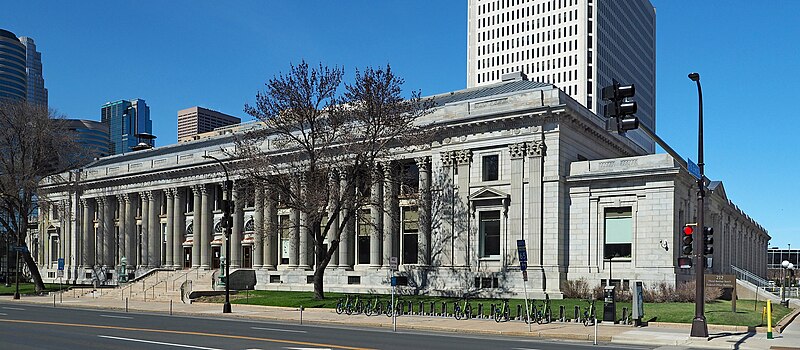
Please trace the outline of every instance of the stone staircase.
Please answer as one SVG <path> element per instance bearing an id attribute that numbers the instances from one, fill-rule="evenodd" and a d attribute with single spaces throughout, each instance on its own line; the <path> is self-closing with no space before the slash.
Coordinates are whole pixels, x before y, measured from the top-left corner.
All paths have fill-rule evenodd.
<path id="1" fill-rule="evenodd" d="M 181 302 L 181 287 L 184 283 L 191 286 L 191 290 L 213 290 L 211 279 L 214 270 L 204 270 L 194 268 L 185 270 L 173 270 L 159 269 L 151 271 L 145 276 L 135 281 L 112 288 L 76 288 L 71 292 L 64 293 L 63 298 L 93 298 L 114 299 L 122 301 L 126 299 L 138 301 L 166 301 Z"/>

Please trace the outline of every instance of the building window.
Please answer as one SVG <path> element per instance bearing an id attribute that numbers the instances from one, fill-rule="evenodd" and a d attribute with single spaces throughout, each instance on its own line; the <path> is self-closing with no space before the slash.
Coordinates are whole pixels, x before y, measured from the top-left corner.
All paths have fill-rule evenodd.
<path id="1" fill-rule="evenodd" d="M 495 181 L 499 179 L 499 155 L 486 155 L 482 157 L 482 181 Z"/>
<path id="2" fill-rule="evenodd" d="M 284 265 L 289 264 L 290 248 L 290 232 L 292 228 L 290 222 L 289 215 L 280 215 L 279 217 L 280 251 L 280 262 Z"/>
<path id="3" fill-rule="evenodd" d="M 402 207 L 402 228 L 403 232 L 402 239 L 403 239 L 402 246 L 403 251 L 402 256 L 402 264 L 414 264 L 418 263 L 418 241 L 419 219 L 418 211 L 416 207 Z"/>
<path id="4" fill-rule="evenodd" d="M 631 207 L 623 207 L 621 208 L 607 208 L 605 211 L 605 236 L 604 259 L 621 258 L 631 258 L 631 250 L 633 231 L 632 212 Z"/>
<path id="5" fill-rule="evenodd" d="M 368 264 L 370 261 L 370 232 L 372 228 L 371 219 L 371 214 L 369 209 L 362 209 L 358 219 L 357 246 L 357 252 L 358 264 Z"/>
<path id="6" fill-rule="evenodd" d="M 479 215 L 479 236 L 480 234 L 479 251 L 480 257 L 496 257 L 500 255 L 500 213 L 499 209 L 494 211 L 481 211 Z"/>

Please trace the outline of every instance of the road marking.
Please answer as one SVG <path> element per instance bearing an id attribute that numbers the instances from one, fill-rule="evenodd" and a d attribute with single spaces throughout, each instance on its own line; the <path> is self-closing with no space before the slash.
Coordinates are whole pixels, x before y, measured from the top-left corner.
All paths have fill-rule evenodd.
<path id="1" fill-rule="evenodd" d="M 101 314 L 100 317 L 114 318 L 127 319 L 133 319 L 133 317 L 123 316 L 109 315 L 105 315 Z"/>
<path id="2" fill-rule="evenodd" d="M 250 329 L 259 330 L 275 331 L 282 332 L 303 333 L 307 333 L 307 331 L 301 330 L 296 330 L 282 329 L 272 328 L 252 327 Z"/>
<path id="3" fill-rule="evenodd" d="M 538 350 L 540 349 L 532 348 L 513 348 L 513 350 Z"/>
<path id="4" fill-rule="evenodd" d="M 204 336 L 222 338 L 246 340 L 259 341 L 275 343 L 280 343 L 303 346 L 326 347 L 335 349 L 352 350 L 370 350 L 372 349 L 349 346 L 300 341 L 281 339 L 265 338 L 212 333 L 156 329 L 140 328 L 113 326 L 102 325 L 82 324 L 42 321 L 24 320 L 18 320 L 0 319 L 0 322 L 11 323 L 17 323 L 43 325 L 49 325 L 71 327 L 103 329 L 110 329 L 128 331 L 134 331 L 173 334 Z"/>
<path id="5" fill-rule="evenodd" d="M 23 311 L 26 309 L 21 308 L 11 307 L 2 307 L 3 309 L 14 310 Z"/>
<path id="6" fill-rule="evenodd" d="M 102 335 L 98 335 L 98 337 L 117 340 L 121 340 L 135 342 L 163 345 L 178 347 L 198 349 L 205 350 L 223 350 L 221 349 L 213 348 L 197 346 L 181 344 L 162 342 L 154 341 L 139 339 L 128 338 L 109 336 Z"/>
<path id="7" fill-rule="evenodd" d="M 0 316 L 7 316 L 7 314 L 5 313 L 0 313 Z"/>
<path id="8" fill-rule="evenodd" d="M 332 350 L 329 348 L 303 348 L 291 347 L 287 347 L 284 349 L 297 350 Z"/>

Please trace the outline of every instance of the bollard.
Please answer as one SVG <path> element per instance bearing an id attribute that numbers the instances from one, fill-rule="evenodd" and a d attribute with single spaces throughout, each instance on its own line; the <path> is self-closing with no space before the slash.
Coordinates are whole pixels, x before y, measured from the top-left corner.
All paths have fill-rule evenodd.
<path id="1" fill-rule="evenodd" d="M 441 316 L 443 317 L 447 317 L 447 305 L 446 301 L 442 301 L 441 306 Z"/>
<path id="2" fill-rule="evenodd" d="M 517 315 L 515 319 L 517 320 L 521 320 L 522 319 L 521 314 L 522 316 L 522 306 L 523 305 L 519 304 L 517 306 Z"/>
<path id="3" fill-rule="evenodd" d="M 424 310 L 424 303 L 425 302 L 421 301 L 419 303 L 418 315 L 425 315 Z"/>
<path id="4" fill-rule="evenodd" d="M 483 304 L 481 303 L 478 304 L 478 309 L 477 318 L 484 318 L 483 311 Z"/>
<path id="5" fill-rule="evenodd" d="M 63 291 L 59 292 L 59 295 L 60 303 L 63 303 Z"/>
<path id="6" fill-rule="evenodd" d="M 304 324 L 303 323 L 303 313 L 304 307 L 301 305 L 299 309 L 300 311 L 300 325 Z"/>
<path id="7" fill-rule="evenodd" d="M 53 306 L 56 307 L 56 296 L 57 295 L 53 294 L 54 299 L 53 300 Z"/>
<path id="8" fill-rule="evenodd" d="M 430 306 L 429 315 L 431 316 L 435 316 L 435 302 L 433 301 L 430 302 Z"/>
<path id="9" fill-rule="evenodd" d="M 127 314 L 128 310 L 128 298 L 125 298 L 125 311 Z"/>
<path id="10" fill-rule="evenodd" d="M 574 309 L 574 322 L 578 323 L 579 321 L 580 323 L 580 308 L 577 304 Z"/>
<path id="11" fill-rule="evenodd" d="M 565 320 L 565 307 L 564 305 L 560 305 L 559 308 L 559 322 L 564 322 Z"/>
<path id="12" fill-rule="evenodd" d="M 410 299 L 407 303 L 408 310 L 408 314 L 411 315 L 413 315 L 413 304 L 411 300 Z"/>
<path id="13" fill-rule="evenodd" d="M 597 345 L 597 336 L 598 324 L 597 319 L 595 314 L 594 321 L 594 340 L 593 345 Z"/>
<path id="14" fill-rule="evenodd" d="M 771 305 L 771 300 L 768 299 L 767 302 L 766 310 L 767 316 L 767 339 L 773 339 L 772 325 L 772 321 L 771 312 L 772 314 Z"/>
<path id="15" fill-rule="evenodd" d="M 169 314 L 172 315 L 173 313 L 173 302 L 174 301 L 170 300 L 170 305 Z"/>

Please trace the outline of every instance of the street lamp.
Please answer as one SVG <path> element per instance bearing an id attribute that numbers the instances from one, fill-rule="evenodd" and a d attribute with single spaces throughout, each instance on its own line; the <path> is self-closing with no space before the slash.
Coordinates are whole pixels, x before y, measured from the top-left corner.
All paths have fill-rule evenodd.
<path id="1" fill-rule="evenodd" d="M 786 285 L 787 279 L 788 273 L 787 275 L 787 270 L 794 269 L 794 265 L 787 260 L 783 260 L 781 264 L 782 269 L 781 296 L 781 304 L 787 307 L 788 303 L 786 297 Z"/>
<path id="2" fill-rule="evenodd" d="M 223 221 L 225 229 L 225 235 L 226 257 L 224 266 L 225 270 L 225 302 L 223 308 L 223 313 L 231 313 L 230 294 L 230 271 L 229 271 L 231 252 L 230 238 L 232 233 L 232 212 L 233 206 L 231 205 L 232 197 L 232 190 L 233 184 L 229 177 L 228 171 L 224 163 L 217 158 L 209 155 L 204 155 L 202 158 L 211 159 L 219 163 L 223 169 L 226 178 L 225 183 L 226 198 L 223 198 L 222 202 L 224 214 Z"/>
<path id="3" fill-rule="evenodd" d="M 708 329 L 704 312 L 704 283 L 705 261 L 703 242 L 702 236 L 701 239 L 696 239 L 694 248 L 695 254 L 695 265 L 696 285 L 695 316 L 692 322 L 691 337 L 708 337 Z M 704 225 L 704 208 L 705 186 L 703 145 L 703 108 L 702 91 L 699 73 L 694 72 L 688 75 L 689 79 L 697 83 L 699 107 L 698 148 L 698 166 L 700 175 L 697 181 L 698 189 L 697 222 L 697 226 L 703 233 Z"/>

